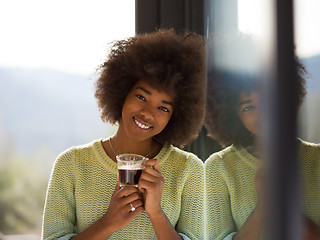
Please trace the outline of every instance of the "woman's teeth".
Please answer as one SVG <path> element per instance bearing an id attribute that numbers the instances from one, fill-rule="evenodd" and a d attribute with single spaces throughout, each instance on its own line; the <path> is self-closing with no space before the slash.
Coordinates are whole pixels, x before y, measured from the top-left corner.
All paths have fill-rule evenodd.
<path id="1" fill-rule="evenodd" d="M 139 122 L 135 119 L 136 120 L 134 120 L 137 125 L 141 128 L 143 129 L 147 129 L 151 128 L 151 127 L 143 124 Z"/>

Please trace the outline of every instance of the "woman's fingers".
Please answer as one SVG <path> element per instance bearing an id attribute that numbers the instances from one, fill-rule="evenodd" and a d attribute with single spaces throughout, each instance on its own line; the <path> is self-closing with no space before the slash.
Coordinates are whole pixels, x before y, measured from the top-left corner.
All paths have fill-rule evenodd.
<path id="1" fill-rule="evenodd" d="M 162 175 L 157 172 L 156 173 L 152 172 L 144 171 L 141 175 L 139 181 L 139 183 L 142 179 L 143 180 L 151 182 L 155 182 L 159 181 L 159 178 L 162 178 Z"/>
<path id="2" fill-rule="evenodd" d="M 156 175 L 158 176 L 151 175 L 145 172 L 141 175 L 138 185 L 138 189 L 142 192 L 147 189 L 151 190 L 152 189 L 162 189 L 165 182 L 165 178 L 160 174 Z"/>
<path id="3" fill-rule="evenodd" d="M 142 200 L 142 197 L 140 193 L 135 193 L 137 192 L 133 193 L 129 195 L 122 197 L 122 199 L 121 199 L 123 203 L 124 204 L 128 204 L 134 201 L 138 200 Z"/>
<path id="4" fill-rule="evenodd" d="M 164 178 L 165 177 L 157 178 L 151 177 L 147 179 L 145 178 L 140 178 L 138 188 L 140 189 L 138 190 L 144 189 L 148 189 L 160 187 L 162 189 L 163 186 L 165 181 Z"/>
<path id="5" fill-rule="evenodd" d="M 118 183 L 117 184 L 109 205 L 108 210 L 104 216 L 106 224 L 110 226 L 113 230 L 113 232 L 121 229 L 131 222 L 134 217 L 138 215 L 144 211 L 143 201 L 141 195 L 136 187 L 120 187 Z"/>
<path id="6" fill-rule="evenodd" d="M 148 170 L 153 169 L 157 172 L 161 174 L 161 170 L 159 162 L 157 159 L 150 159 L 146 161 L 145 164 L 145 170 Z"/>
<path id="7" fill-rule="evenodd" d="M 121 187 L 118 191 L 117 189 L 116 196 L 119 198 L 126 197 L 124 196 L 130 195 L 134 193 L 139 193 L 139 189 L 138 191 L 137 187 L 131 186 L 127 186 L 125 187 Z"/>
<path id="8" fill-rule="evenodd" d="M 131 202 L 132 206 L 129 203 L 128 206 L 128 210 L 129 208 L 128 212 L 129 218 L 133 219 L 136 216 L 140 214 L 145 210 L 143 204 L 141 205 L 139 205 L 133 202 L 132 204 Z M 134 207 L 134 211 L 132 211 L 132 207 Z"/>
<path id="9" fill-rule="evenodd" d="M 130 202 L 126 205 L 128 210 L 128 212 L 137 211 L 135 210 L 142 208 L 140 209 L 144 210 L 144 204 L 142 200 L 140 199 Z"/>
<path id="10" fill-rule="evenodd" d="M 145 169 L 144 169 L 140 178 L 141 179 L 143 179 L 147 181 L 154 182 L 159 180 L 164 180 L 164 178 L 161 173 L 160 164 L 159 166 L 159 161 L 155 159 L 150 159 L 152 160 L 148 160 L 145 165 Z"/>
<path id="11" fill-rule="evenodd" d="M 126 187 L 122 187 L 116 186 L 115 191 L 113 198 L 117 199 L 117 201 L 120 207 L 122 206 L 127 209 L 127 212 L 131 211 L 132 207 L 130 204 L 134 204 L 135 209 L 137 209 L 141 207 L 143 208 L 143 202 L 142 197 L 137 187 L 131 186 Z"/>

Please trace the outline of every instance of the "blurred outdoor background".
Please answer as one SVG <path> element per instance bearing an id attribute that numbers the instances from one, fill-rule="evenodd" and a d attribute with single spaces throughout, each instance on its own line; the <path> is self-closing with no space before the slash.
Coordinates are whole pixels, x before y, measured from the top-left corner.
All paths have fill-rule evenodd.
<path id="1" fill-rule="evenodd" d="M 133 36 L 135 32 L 135 0 L 102 0 L 80 1 L 70 0 L 66 1 L 30 0 L 0 0 L 0 179 L 0 233 L 7 235 L 28 234 L 36 239 L 40 239 L 42 213 L 46 188 L 53 163 L 57 155 L 71 146 L 87 143 L 97 138 L 107 137 L 115 132 L 115 127 L 102 122 L 94 96 L 94 83 L 97 77 L 95 70 L 107 56 L 108 42 Z M 302 59 L 311 75 L 307 84 L 308 94 L 302 109 L 299 123 L 300 127 L 300 135 L 304 140 L 320 143 L 320 129 L 317 124 L 320 119 L 320 50 L 320 33 L 315 26 L 320 17 L 316 10 L 320 9 L 320 2 L 316 0 L 297 0 L 295 13 L 296 27 L 295 31 L 296 37 L 297 54 Z M 249 0 L 239 0 L 239 30 L 248 33 L 255 33 L 254 14 L 250 9 L 255 8 L 259 1 Z"/>
<path id="2" fill-rule="evenodd" d="M 40 240 L 41 221 L 46 189 L 53 162 L 59 153 L 72 146 L 86 143 L 98 138 L 106 137 L 114 133 L 115 127 L 102 122 L 99 113 L 94 96 L 94 83 L 97 77 L 96 69 L 106 58 L 109 42 L 135 35 L 135 2 L 131 0 L 94 0 L 90 1 L 60 0 L 55 1 L 33 0 L 28 1 L 18 0 L 0 0 L 0 30 L 1 34 L 0 43 L 0 233 L 7 235 L 20 234 L 32 234 Z"/>

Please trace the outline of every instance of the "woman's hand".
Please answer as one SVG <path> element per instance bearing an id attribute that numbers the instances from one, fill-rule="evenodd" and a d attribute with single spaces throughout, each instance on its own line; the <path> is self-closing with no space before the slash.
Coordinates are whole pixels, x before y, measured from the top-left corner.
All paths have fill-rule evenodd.
<path id="1" fill-rule="evenodd" d="M 303 215 L 304 220 L 303 231 L 303 239 L 310 240 L 319 240 L 320 238 L 320 227 L 316 224 L 304 214 Z"/>
<path id="2" fill-rule="evenodd" d="M 118 231 L 123 228 L 127 225 L 138 215 L 144 211 L 143 203 L 141 195 L 136 187 L 120 187 L 118 182 L 111 198 L 110 204 L 108 210 L 105 215 L 93 224 L 73 238 L 71 239 L 77 240 L 88 239 L 97 240 L 108 239 L 114 232 Z M 132 207 L 131 207 L 130 203 L 134 206 L 135 210 L 131 211 Z"/>
<path id="3" fill-rule="evenodd" d="M 152 159 L 145 162 L 145 168 L 142 173 L 138 185 L 138 189 L 142 192 L 144 201 L 144 207 L 151 221 L 156 235 L 158 240 L 167 239 L 177 239 L 181 240 L 182 238 L 176 231 L 167 217 L 161 208 L 161 197 L 165 181 L 165 179 L 161 173 L 159 161 L 155 159 Z"/>
<path id="4" fill-rule="evenodd" d="M 138 188 L 143 194 L 144 203 L 144 207 L 148 215 L 153 215 L 158 214 L 162 212 L 161 205 L 161 198 L 163 187 L 164 187 L 165 179 L 161 173 L 160 165 L 158 159 L 151 159 L 146 161 L 145 168 L 142 173 L 138 184 Z"/>
<path id="5" fill-rule="evenodd" d="M 123 228 L 129 224 L 135 217 L 144 211 L 143 202 L 142 197 L 137 188 L 133 186 L 120 188 L 119 183 L 118 182 L 111 198 L 110 204 L 107 212 L 103 217 L 104 222 L 106 227 L 107 225 L 113 233 Z M 132 206 L 136 209 L 131 212 Z"/>

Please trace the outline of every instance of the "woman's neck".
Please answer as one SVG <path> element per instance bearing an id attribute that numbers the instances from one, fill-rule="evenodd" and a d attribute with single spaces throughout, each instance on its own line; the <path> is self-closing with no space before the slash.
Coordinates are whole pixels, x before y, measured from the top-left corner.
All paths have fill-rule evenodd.
<path id="1" fill-rule="evenodd" d="M 156 156 L 162 148 L 162 144 L 152 138 L 147 139 L 142 141 L 138 141 L 133 139 L 128 138 L 126 135 L 121 134 L 121 132 L 117 131 L 115 135 L 111 137 L 107 140 L 103 142 L 103 145 L 104 149 L 110 158 L 111 157 L 115 162 L 116 160 L 115 156 L 119 154 L 128 153 L 133 153 L 138 154 L 144 156 L 148 158 L 152 158 Z"/>
<path id="2" fill-rule="evenodd" d="M 116 133 L 115 135 L 111 137 L 112 144 L 117 154 L 128 153 L 133 153 L 143 155 L 147 154 L 154 148 L 156 144 L 154 143 L 155 141 L 151 138 L 146 140 L 140 141 L 129 139 L 128 137 L 124 137 Z"/>

